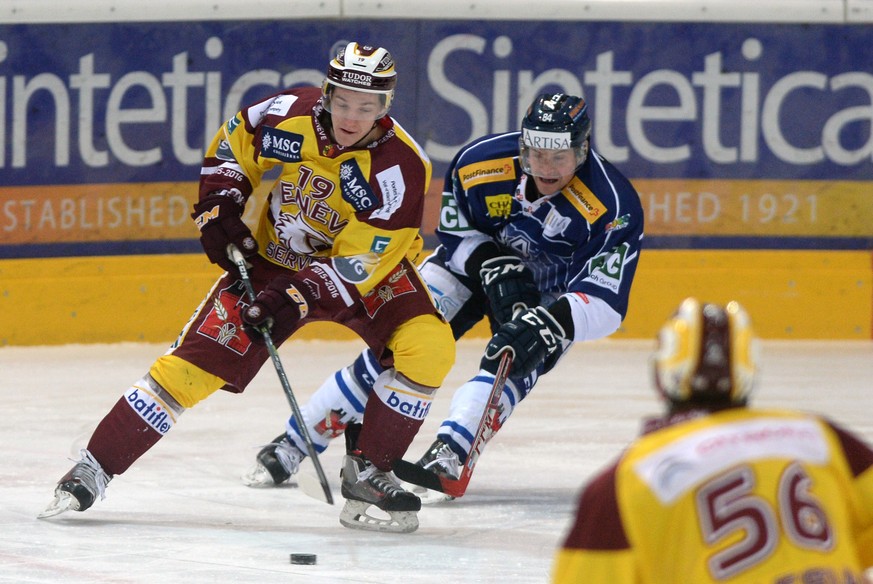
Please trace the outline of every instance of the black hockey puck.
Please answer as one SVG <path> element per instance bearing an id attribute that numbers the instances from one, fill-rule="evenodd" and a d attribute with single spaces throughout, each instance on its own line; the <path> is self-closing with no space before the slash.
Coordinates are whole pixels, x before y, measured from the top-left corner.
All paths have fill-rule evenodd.
<path id="1" fill-rule="evenodd" d="M 315 565 L 317 560 L 316 554 L 312 554 L 292 553 L 290 556 L 290 563 L 297 565 Z"/>

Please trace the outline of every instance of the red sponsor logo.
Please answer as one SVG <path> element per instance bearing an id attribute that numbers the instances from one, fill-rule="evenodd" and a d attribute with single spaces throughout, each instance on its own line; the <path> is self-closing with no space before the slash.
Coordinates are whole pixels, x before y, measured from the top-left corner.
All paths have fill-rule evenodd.
<path id="1" fill-rule="evenodd" d="M 244 355 L 251 346 L 251 342 L 243 330 L 240 315 L 240 296 L 223 289 L 213 300 L 213 304 L 202 323 L 197 330 L 198 333 L 211 339 L 240 355 Z"/>
<path id="2" fill-rule="evenodd" d="M 405 267 L 399 265 L 373 289 L 362 298 L 365 307 L 370 318 L 373 319 L 378 311 L 386 304 L 396 297 L 409 293 L 415 292 L 416 288 L 410 278 Z"/>

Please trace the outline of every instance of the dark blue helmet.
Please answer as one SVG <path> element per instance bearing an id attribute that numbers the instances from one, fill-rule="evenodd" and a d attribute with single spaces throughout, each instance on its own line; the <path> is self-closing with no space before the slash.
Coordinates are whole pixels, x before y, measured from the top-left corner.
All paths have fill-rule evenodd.
<path id="1" fill-rule="evenodd" d="M 576 155 L 577 168 L 585 162 L 588 152 L 588 141 L 591 131 L 591 122 L 587 112 L 587 105 L 583 98 L 559 93 L 545 93 L 537 97 L 528 110 L 522 122 L 522 134 L 520 140 L 521 163 L 524 171 L 531 173 L 528 162 L 529 149 L 544 150 L 560 150 L 573 149 Z"/>
<path id="2" fill-rule="evenodd" d="M 559 93 L 555 94 L 541 94 L 532 104 L 522 122 L 522 136 L 526 145 L 533 148 L 552 149 L 562 149 L 580 147 L 590 137 L 591 123 L 587 113 L 587 104 L 582 98 Z"/>

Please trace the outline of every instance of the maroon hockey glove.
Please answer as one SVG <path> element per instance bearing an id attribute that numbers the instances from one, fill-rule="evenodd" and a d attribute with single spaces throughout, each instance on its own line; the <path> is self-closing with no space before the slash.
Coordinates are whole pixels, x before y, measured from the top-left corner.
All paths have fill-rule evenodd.
<path id="1" fill-rule="evenodd" d="M 541 298 L 532 273 L 517 256 L 499 256 L 483 262 L 480 271 L 483 290 L 488 298 L 492 315 L 498 324 L 501 325 L 511 320 L 515 310 L 535 307 L 539 305 Z"/>
<path id="2" fill-rule="evenodd" d="M 557 350 L 565 338 L 565 330 L 543 306 L 524 311 L 508 322 L 500 326 L 487 345 L 480 367 L 495 375 L 503 352 L 510 351 L 514 354 L 510 372 L 513 377 L 523 377 L 528 375 L 544 363 L 546 358 Z"/>
<path id="3" fill-rule="evenodd" d="M 268 331 L 279 340 L 286 338 L 294 329 L 302 318 L 306 317 L 309 312 L 309 303 L 303 293 L 305 285 L 298 286 L 295 275 L 283 275 L 273 279 L 264 290 L 259 293 L 253 303 L 242 312 L 242 318 L 244 330 L 252 341 L 260 344 L 264 342 L 262 331 Z"/>
<path id="4" fill-rule="evenodd" d="M 237 269 L 234 263 L 229 259 L 227 249 L 229 244 L 235 244 L 246 259 L 253 256 L 258 252 L 258 245 L 250 230 L 241 219 L 243 208 L 228 196 L 217 194 L 211 194 L 204 198 L 194 205 L 194 213 L 191 215 L 201 233 L 200 242 L 209 260 L 230 273 L 236 273 Z"/>

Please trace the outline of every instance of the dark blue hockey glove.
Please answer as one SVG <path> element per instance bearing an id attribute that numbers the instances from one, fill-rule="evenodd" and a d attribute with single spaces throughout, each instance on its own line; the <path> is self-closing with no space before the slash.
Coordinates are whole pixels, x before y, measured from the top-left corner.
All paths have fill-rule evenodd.
<path id="1" fill-rule="evenodd" d="M 565 330 L 543 306 L 525 310 L 508 322 L 500 326 L 487 345 L 480 367 L 495 375 L 503 352 L 512 351 L 513 360 L 510 372 L 513 377 L 524 377 L 536 370 L 539 365 L 560 346 L 565 337 Z"/>
<path id="2" fill-rule="evenodd" d="M 492 315 L 499 326 L 511 320 L 515 310 L 533 308 L 539 305 L 541 297 L 532 273 L 517 256 L 499 256 L 483 262 L 480 271 L 483 290 L 488 298 Z"/>

